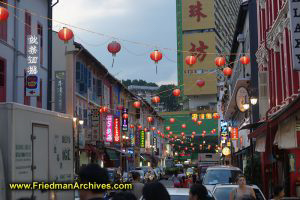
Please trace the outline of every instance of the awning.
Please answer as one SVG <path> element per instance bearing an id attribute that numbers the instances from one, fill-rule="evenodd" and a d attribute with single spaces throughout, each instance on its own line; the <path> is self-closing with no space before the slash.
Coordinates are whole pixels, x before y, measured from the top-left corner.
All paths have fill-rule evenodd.
<path id="1" fill-rule="evenodd" d="M 106 149 L 106 152 L 110 160 L 119 160 L 120 159 L 120 155 L 117 151 L 110 149 Z"/>
<path id="2" fill-rule="evenodd" d="M 281 149 L 290 149 L 297 148 L 297 144 L 296 125 L 296 115 L 292 115 L 292 116 L 283 121 L 284 122 L 279 123 L 277 132 L 275 136 L 274 143 L 272 144 L 278 145 L 278 148 Z"/>
<path id="3" fill-rule="evenodd" d="M 251 123 L 253 124 L 248 124 L 244 126 L 243 126 L 238 130 L 249 129 L 255 129 L 259 127 L 261 125 L 267 122 L 263 121 L 259 121 L 261 122 Z"/>
<path id="4" fill-rule="evenodd" d="M 257 152 L 265 152 L 266 140 L 266 135 L 262 135 L 264 136 L 261 136 L 256 139 L 256 143 L 255 150 Z"/>
<path id="5" fill-rule="evenodd" d="M 267 129 L 267 123 L 264 123 L 260 125 L 255 131 L 251 132 L 248 136 L 249 140 L 251 138 L 255 138 L 262 133 L 266 133 Z"/>

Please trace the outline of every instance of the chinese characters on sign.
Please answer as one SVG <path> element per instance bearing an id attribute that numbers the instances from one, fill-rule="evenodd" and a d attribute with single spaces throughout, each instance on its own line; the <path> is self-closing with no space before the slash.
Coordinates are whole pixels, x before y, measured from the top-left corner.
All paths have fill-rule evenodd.
<path id="1" fill-rule="evenodd" d="M 157 138 L 155 137 L 153 137 L 153 142 L 154 150 L 156 153 L 157 149 Z"/>
<path id="2" fill-rule="evenodd" d="M 197 17 L 197 22 L 200 22 L 201 18 L 202 16 L 202 18 L 206 18 L 208 16 L 203 13 L 202 12 L 202 5 L 200 1 L 199 2 L 198 0 L 196 5 L 190 5 L 189 8 L 190 8 L 189 13 L 190 13 L 189 17 Z"/>
<path id="3" fill-rule="evenodd" d="M 120 122 L 119 118 L 116 117 L 114 120 L 114 141 L 115 143 L 119 143 L 120 141 Z"/>
<path id="4" fill-rule="evenodd" d="M 113 130 L 112 131 L 113 116 L 111 115 L 107 115 L 106 120 L 106 142 L 112 142 L 113 140 L 113 132 L 112 134 Z"/>
<path id="5" fill-rule="evenodd" d="M 91 109 L 91 115 L 92 131 L 92 141 L 99 141 L 100 125 L 100 114 L 98 109 Z"/>
<path id="6" fill-rule="evenodd" d="M 28 45 L 29 45 L 27 49 L 27 62 L 28 66 L 26 70 L 27 71 L 26 78 L 26 96 L 39 96 L 39 79 L 37 75 L 38 71 L 37 69 L 38 59 L 38 37 L 34 35 L 29 35 L 27 38 Z"/>
<path id="7" fill-rule="evenodd" d="M 207 54 L 208 53 L 204 50 L 208 49 L 208 47 L 203 41 L 199 41 L 199 47 L 195 47 L 197 46 L 195 44 L 191 42 L 191 44 L 192 48 L 189 51 L 200 61 L 198 62 L 203 62 Z"/>
<path id="8" fill-rule="evenodd" d="M 142 129 L 140 132 L 140 148 L 145 148 L 145 133 Z"/>
<path id="9" fill-rule="evenodd" d="M 134 132 L 131 130 L 130 134 L 130 138 L 131 146 L 134 147 L 135 145 L 135 141 Z"/>
<path id="10" fill-rule="evenodd" d="M 56 71 L 55 74 L 55 111 L 65 113 L 66 111 L 65 93 L 66 86 L 65 83 L 65 78 L 66 76 L 65 71 Z"/>
<path id="11" fill-rule="evenodd" d="M 192 119 L 198 119 L 198 114 L 192 114 Z"/>
<path id="12" fill-rule="evenodd" d="M 128 131 L 128 118 L 122 118 L 122 131 Z M 126 108 L 124 108 L 122 113 L 122 117 L 124 114 L 128 114 L 128 109 Z"/>
<path id="13" fill-rule="evenodd" d="M 239 136 L 238 138 L 238 128 L 231 128 L 231 139 L 234 140 L 238 140 Z"/>

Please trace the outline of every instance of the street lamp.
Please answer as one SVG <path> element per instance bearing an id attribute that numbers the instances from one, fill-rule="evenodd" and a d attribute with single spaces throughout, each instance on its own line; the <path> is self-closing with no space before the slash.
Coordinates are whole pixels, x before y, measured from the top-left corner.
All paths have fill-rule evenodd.
<path id="1" fill-rule="evenodd" d="M 75 117 L 73 117 L 73 122 L 76 122 L 77 118 Z"/>
<path id="2" fill-rule="evenodd" d="M 83 120 L 79 120 L 79 124 L 82 125 L 84 124 L 84 121 Z"/>
<path id="3" fill-rule="evenodd" d="M 245 103 L 243 104 L 243 108 L 246 110 L 248 110 L 250 107 L 249 101 L 247 97 L 245 97 Z"/>
<path id="4" fill-rule="evenodd" d="M 250 99 L 250 101 L 252 105 L 256 105 L 258 100 L 258 98 L 254 96 L 253 95 Z"/>

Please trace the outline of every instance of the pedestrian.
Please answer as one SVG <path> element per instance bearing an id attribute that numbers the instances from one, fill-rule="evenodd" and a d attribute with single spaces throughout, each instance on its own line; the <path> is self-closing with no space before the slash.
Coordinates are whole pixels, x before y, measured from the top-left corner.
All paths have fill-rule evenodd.
<path id="1" fill-rule="evenodd" d="M 230 191 L 230 200 L 242 200 L 246 198 L 247 199 L 256 199 L 256 196 L 254 190 L 250 187 L 246 185 L 246 179 L 244 175 L 239 175 L 236 180 L 237 184 L 238 184 L 238 188 L 234 189 L 231 193 Z"/>
<path id="2" fill-rule="evenodd" d="M 140 182 L 140 174 L 137 172 L 132 172 L 133 181 L 132 186 L 133 184 L 133 188 L 132 192 L 138 200 L 139 199 L 141 198 L 144 185 L 144 184 Z"/>
<path id="3" fill-rule="evenodd" d="M 271 200 L 281 200 L 285 195 L 284 188 L 282 186 L 278 185 L 274 188 L 274 192 L 273 199 Z"/>
<path id="4" fill-rule="evenodd" d="M 197 180 L 197 175 L 194 173 L 192 176 L 192 180 L 193 184 L 195 184 Z"/>
<path id="5" fill-rule="evenodd" d="M 174 177 L 172 177 L 173 184 L 175 188 L 179 188 L 181 184 L 179 178 L 178 179 L 178 174 L 176 173 L 175 172 Z"/>
<path id="6" fill-rule="evenodd" d="M 121 192 L 115 193 L 111 199 L 112 200 L 137 200 L 136 196 L 133 194 L 129 192 L 123 192 L 125 191 Z"/>
<path id="7" fill-rule="evenodd" d="M 201 184 L 195 184 L 191 186 L 189 194 L 189 200 L 207 200 L 208 198 L 208 192 L 206 188 L 206 187 Z"/>
<path id="8" fill-rule="evenodd" d="M 143 200 L 170 200 L 170 196 L 167 190 L 163 184 L 157 181 L 155 182 L 146 184 L 143 189 Z"/>
<path id="9" fill-rule="evenodd" d="M 106 184 L 106 186 L 109 182 L 109 178 L 108 173 L 106 169 L 102 168 L 97 164 L 89 164 L 80 169 L 79 174 L 79 182 L 83 184 L 88 184 L 90 183 L 95 184 L 93 183 L 100 184 Z M 80 190 L 79 192 L 80 196 L 80 200 L 104 200 L 104 196 L 105 190 L 101 189 L 96 189 Z"/>

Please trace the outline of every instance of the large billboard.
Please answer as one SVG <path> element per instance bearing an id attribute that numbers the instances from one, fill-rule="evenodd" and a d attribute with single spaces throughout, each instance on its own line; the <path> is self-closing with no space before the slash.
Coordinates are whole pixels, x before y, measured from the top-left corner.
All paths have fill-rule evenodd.
<path id="1" fill-rule="evenodd" d="M 207 29 L 214 28 L 214 0 L 182 0 L 182 30 L 190 30 Z"/>
<path id="2" fill-rule="evenodd" d="M 216 67 L 214 61 L 216 56 L 215 32 L 205 32 L 201 33 L 185 34 L 183 36 L 183 48 L 184 52 L 183 55 L 184 59 L 186 56 L 193 55 L 197 58 L 197 62 L 192 66 L 188 65 L 184 62 L 184 95 L 190 95 L 213 94 L 217 94 L 217 80 L 215 71 Z M 200 87 L 196 84 L 198 80 L 204 80 L 206 84 L 202 87 Z"/>

